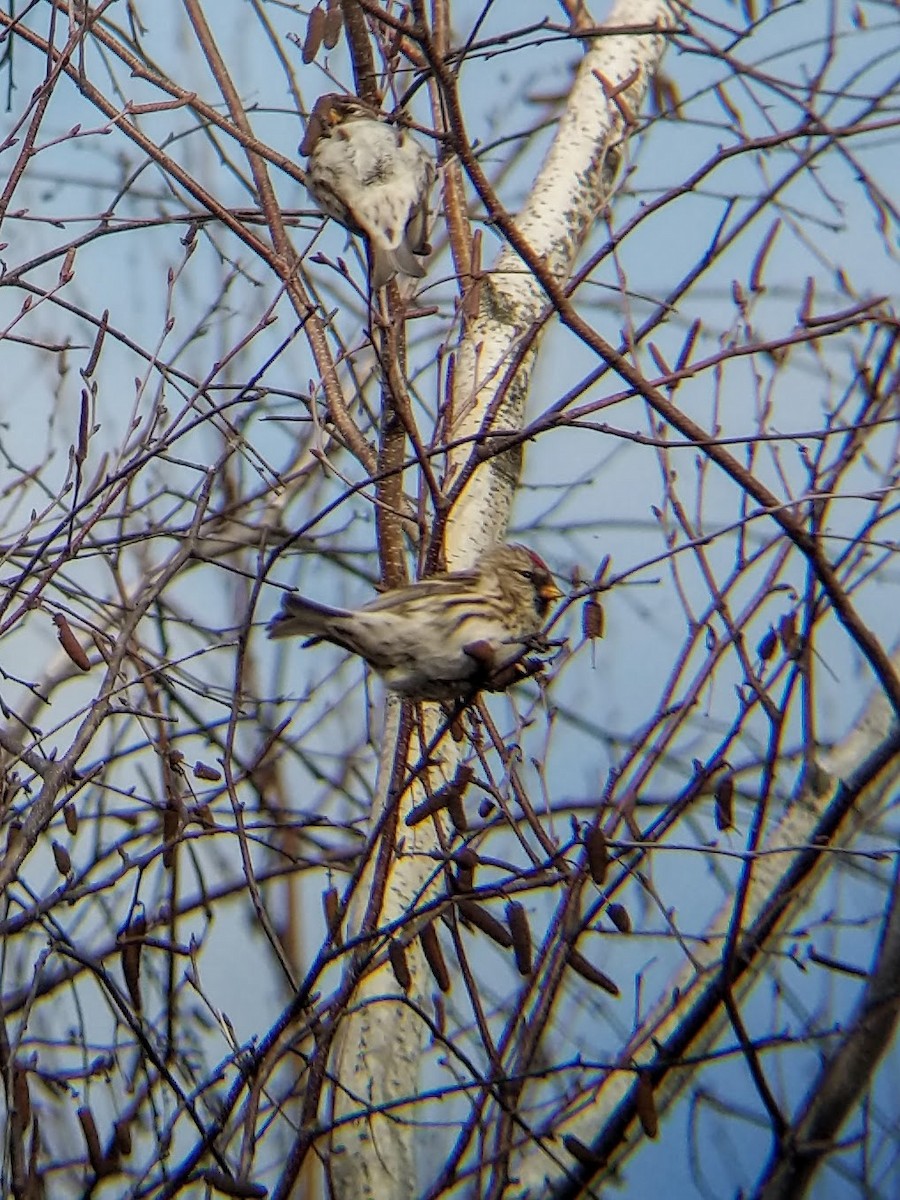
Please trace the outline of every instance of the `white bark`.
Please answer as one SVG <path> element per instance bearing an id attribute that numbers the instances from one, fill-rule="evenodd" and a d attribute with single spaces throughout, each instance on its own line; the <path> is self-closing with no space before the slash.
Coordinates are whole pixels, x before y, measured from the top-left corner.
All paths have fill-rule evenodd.
<path id="1" fill-rule="evenodd" d="M 583 60 L 551 147 L 516 226 L 558 280 L 566 280 L 598 212 L 608 202 L 615 176 L 616 148 L 628 131 L 624 113 L 637 110 L 666 44 L 661 33 L 587 39 Z M 489 412 L 507 367 L 522 338 L 542 312 L 546 296 L 526 264 L 509 247 L 503 251 L 483 286 L 480 311 L 459 345 L 452 408 L 452 440 L 491 430 L 517 431 L 522 425 L 538 340 L 527 354 L 495 416 Z M 347 1092 L 335 1088 L 335 1116 L 360 1113 L 359 1096 L 373 1105 L 418 1094 L 419 1068 L 427 1030 L 404 1002 L 389 998 L 399 990 L 389 965 L 369 973 L 356 991 L 353 1014 L 343 1020 L 333 1069 Z M 338 1128 L 333 1139 L 332 1175 L 338 1200 L 411 1200 L 421 1192 L 415 1161 L 416 1128 L 396 1112 L 387 1117 L 369 1112 Z M 486 548 L 503 539 L 519 474 L 520 454 L 508 453 L 488 461 L 477 471 L 452 512 L 444 544 L 449 566 L 467 565 Z M 415 788 L 403 800 L 399 830 L 406 845 L 393 859 L 380 921 L 386 925 L 404 916 L 435 867 L 427 852 L 438 849 L 436 833 L 428 821 L 411 832 L 403 823 L 403 814 L 422 797 Z M 663 0 L 619 0 L 607 26 L 671 25 L 673 9 Z M 392 707 L 385 736 L 379 786 L 373 805 L 373 822 L 382 817 L 396 734 L 397 706 Z M 409 955 L 414 978 L 411 999 L 428 1006 L 424 993 L 431 980 L 417 955 Z M 455 746 L 448 738 L 441 747 L 443 778 L 453 775 Z M 466 444 L 451 457 L 449 483 L 472 449 Z M 619 98 L 609 100 L 604 89 L 627 82 Z M 409 758 L 414 762 L 419 750 L 414 738 Z M 437 718 L 433 712 L 427 724 L 433 730 Z"/>
<path id="2" fill-rule="evenodd" d="M 595 218 L 610 199 L 622 143 L 628 132 L 626 114 L 637 112 L 666 46 L 663 32 L 656 34 L 625 34 L 589 40 L 556 135 L 516 225 L 534 253 L 559 282 L 566 280 Z M 516 432 L 521 428 L 538 346 L 536 338 L 495 413 L 492 406 L 522 339 L 545 308 L 546 294 L 516 251 L 506 246 L 484 285 L 479 312 L 459 348 L 455 378 L 451 439 L 464 439 L 488 432 Z M 448 561 L 463 566 L 504 535 L 519 474 L 520 452 L 513 451 L 487 461 L 475 474 L 454 509 L 447 541 Z M 617 0 L 606 27 L 670 27 L 674 19 L 674 8 L 663 0 Z M 451 455 L 450 481 L 469 455 L 471 446 L 464 444 Z"/>
<path id="3" fill-rule="evenodd" d="M 387 1200 L 418 1195 L 414 1128 L 403 1124 L 403 1112 L 383 1116 L 360 1112 L 361 1105 L 375 1108 L 398 1099 L 415 1096 L 426 1031 L 419 1018 L 401 998 L 402 994 L 390 964 L 384 961 L 364 977 L 351 1002 L 352 1010 L 341 1022 L 335 1056 L 337 1086 L 333 1102 L 335 1118 L 359 1116 L 337 1130 L 332 1140 L 331 1172 L 336 1197 Z M 403 825 L 402 816 L 397 838 L 403 841 L 402 853 L 395 849 L 381 913 L 381 924 L 392 923 L 416 906 L 424 894 L 436 865 L 426 856 L 435 841 L 428 821 L 411 828 Z M 373 828 L 384 814 L 400 724 L 401 704 L 392 696 L 386 704 L 386 717 L 376 796 L 373 800 L 372 821 Z M 428 974 L 416 941 L 410 944 L 406 957 L 413 977 L 412 998 L 428 1007 Z M 352 930 L 359 926 L 372 884 L 376 853 L 372 853 L 358 892 L 358 901 L 349 923 Z M 402 802 L 403 813 L 424 797 L 420 787 Z M 410 757 L 417 752 L 414 738 Z"/>

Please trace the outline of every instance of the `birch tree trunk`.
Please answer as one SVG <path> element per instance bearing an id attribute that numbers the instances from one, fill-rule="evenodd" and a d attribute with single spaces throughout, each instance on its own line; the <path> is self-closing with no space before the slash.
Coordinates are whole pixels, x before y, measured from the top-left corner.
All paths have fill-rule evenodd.
<path id="1" fill-rule="evenodd" d="M 542 272 L 564 285 L 599 211 L 610 202 L 629 127 L 627 116 L 639 107 L 666 47 L 663 31 L 673 22 L 673 8 L 663 0 L 618 0 L 605 23 L 603 36 L 584 38 L 584 52 L 549 151 L 521 213 L 497 219 L 509 242 L 479 282 L 478 305 L 458 346 L 450 415 L 445 493 L 453 498 L 444 538 L 447 564 L 453 569 L 468 566 L 488 547 L 504 539 L 521 467 L 521 449 L 506 450 L 479 464 L 478 447 L 520 431 L 542 333 L 554 316 L 539 276 Z M 354 992 L 348 1015 L 341 1022 L 334 1067 L 334 1113 L 341 1122 L 332 1138 L 332 1176 L 337 1197 L 410 1200 L 420 1194 L 415 1123 L 398 1121 L 391 1105 L 413 1104 L 420 1086 L 419 1069 L 429 1029 L 416 1010 L 427 1008 L 426 971 L 415 940 L 407 952 L 412 979 L 407 995 L 397 994 L 398 983 L 387 960 L 367 972 Z M 430 826 L 405 827 L 404 818 L 424 797 L 418 784 L 405 789 L 398 806 L 393 786 L 425 751 L 419 739 L 400 737 L 401 707 L 391 699 L 388 703 L 378 783 L 373 801 L 369 869 L 363 881 L 359 910 L 366 909 L 376 870 L 385 871 L 384 898 L 376 920 L 383 930 L 402 923 L 412 906 L 434 899 L 439 890 L 434 864 L 442 849 Z M 457 127 L 459 158 L 446 169 L 456 177 L 445 186 L 458 189 L 460 171 L 467 171 L 490 213 L 497 215 L 497 198 Z M 453 742 L 444 737 L 431 783 L 434 790 L 451 780 L 456 764 Z M 451 114 L 460 114 L 460 99 L 452 76 L 435 62 L 439 88 Z M 438 713 L 427 711 L 423 723 L 429 740 L 441 724 Z M 614 33 L 618 27 L 654 28 L 660 32 Z M 385 827 L 394 841 L 384 847 Z"/>

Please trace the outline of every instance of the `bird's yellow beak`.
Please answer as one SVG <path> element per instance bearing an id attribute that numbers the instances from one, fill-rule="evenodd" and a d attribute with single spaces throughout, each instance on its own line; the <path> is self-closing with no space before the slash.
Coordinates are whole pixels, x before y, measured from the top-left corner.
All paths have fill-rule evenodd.
<path id="1" fill-rule="evenodd" d="M 541 599 L 548 603 L 556 601 L 562 598 L 562 593 L 552 580 L 549 580 L 538 589 L 538 594 Z"/>

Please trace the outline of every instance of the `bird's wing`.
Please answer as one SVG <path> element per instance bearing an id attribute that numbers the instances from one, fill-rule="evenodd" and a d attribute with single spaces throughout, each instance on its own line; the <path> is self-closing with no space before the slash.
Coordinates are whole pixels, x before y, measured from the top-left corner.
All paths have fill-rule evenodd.
<path id="1" fill-rule="evenodd" d="M 363 607 L 364 611 L 375 612 L 400 605 L 409 600 L 419 600 L 434 599 L 458 593 L 461 587 L 470 587 L 477 579 L 477 572 L 473 570 L 439 574 L 397 589 L 392 589 L 368 602 Z"/>

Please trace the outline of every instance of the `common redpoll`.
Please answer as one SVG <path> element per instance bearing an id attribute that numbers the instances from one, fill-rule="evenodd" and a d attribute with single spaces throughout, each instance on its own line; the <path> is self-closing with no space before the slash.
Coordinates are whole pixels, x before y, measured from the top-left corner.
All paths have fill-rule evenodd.
<path id="1" fill-rule="evenodd" d="M 418 256 L 427 254 L 428 196 L 434 180 L 434 168 L 428 152 L 408 131 L 388 125 L 376 109 L 350 95 L 326 94 L 315 103 L 299 153 L 309 156 L 305 186 L 323 211 L 352 232 L 365 236 L 369 247 L 372 289 L 381 288 L 398 273 L 419 278 L 426 272 Z"/>
<path id="2" fill-rule="evenodd" d="M 355 610 L 328 607 L 297 595 L 284 596 L 281 611 L 268 626 L 269 637 L 307 636 L 306 646 L 327 640 L 363 657 L 393 691 L 415 699 L 451 700 L 489 684 L 536 644 L 551 605 L 561 594 L 542 559 L 522 545 L 501 545 L 486 553 L 474 569 L 438 575 L 385 593 Z"/>

